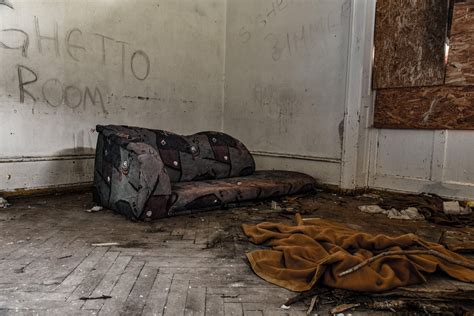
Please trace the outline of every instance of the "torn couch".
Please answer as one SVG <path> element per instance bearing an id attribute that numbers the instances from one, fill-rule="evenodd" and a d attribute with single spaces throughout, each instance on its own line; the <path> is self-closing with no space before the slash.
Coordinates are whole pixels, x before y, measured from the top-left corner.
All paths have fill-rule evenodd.
<path id="1" fill-rule="evenodd" d="M 315 181 L 312 177 L 301 173 L 285 171 L 255 171 L 255 162 L 249 150 L 238 140 L 224 133 L 216 132 L 203 132 L 188 136 L 183 136 L 160 130 L 115 125 L 103 126 L 98 125 L 97 130 L 99 134 L 96 153 L 93 194 L 95 202 L 126 216 L 133 220 L 153 219 L 194 212 L 200 210 L 219 208 L 230 204 L 246 201 L 307 192 L 313 189 Z"/>

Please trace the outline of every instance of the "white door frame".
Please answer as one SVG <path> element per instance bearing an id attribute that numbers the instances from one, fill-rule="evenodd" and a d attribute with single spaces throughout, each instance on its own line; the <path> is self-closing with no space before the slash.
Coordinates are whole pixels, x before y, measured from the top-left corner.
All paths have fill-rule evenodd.
<path id="1" fill-rule="evenodd" d="M 369 128 L 371 124 L 371 111 L 373 106 L 374 94 L 371 88 L 373 45 L 373 36 L 375 21 L 375 0 L 351 0 L 351 6 L 350 39 L 348 55 L 348 65 L 346 91 L 346 98 L 344 122 L 344 132 L 341 168 L 341 177 L 340 186 L 344 189 L 354 189 L 358 187 L 367 187 L 369 179 L 369 160 L 370 136 Z"/>

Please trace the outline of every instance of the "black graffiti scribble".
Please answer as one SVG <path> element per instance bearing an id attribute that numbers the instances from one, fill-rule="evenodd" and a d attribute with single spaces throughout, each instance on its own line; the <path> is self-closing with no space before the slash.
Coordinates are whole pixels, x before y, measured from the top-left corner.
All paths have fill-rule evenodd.
<path id="1" fill-rule="evenodd" d="M 4 5 L 12 9 L 14 9 L 12 4 L 7 0 L 0 0 L 0 5 Z"/>

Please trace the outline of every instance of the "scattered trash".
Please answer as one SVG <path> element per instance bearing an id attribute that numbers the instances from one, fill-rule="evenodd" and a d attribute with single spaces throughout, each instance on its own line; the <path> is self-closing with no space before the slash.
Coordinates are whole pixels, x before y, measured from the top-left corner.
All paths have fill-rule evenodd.
<path id="1" fill-rule="evenodd" d="M 393 195 L 387 194 L 381 201 L 376 204 L 382 208 L 388 210 L 392 208 L 399 209 L 405 209 L 411 207 L 416 207 L 419 213 L 423 215 L 427 221 L 440 225 L 458 227 L 468 227 L 474 225 L 474 213 L 462 215 L 449 215 L 443 212 L 443 204 L 446 200 L 434 194 L 429 194 L 423 193 L 416 195 Z"/>
<path id="2" fill-rule="evenodd" d="M 338 314 L 346 311 L 353 308 L 360 306 L 359 302 L 354 304 L 343 304 L 335 307 L 330 310 L 330 313 L 333 314 Z"/>
<path id="3" fill-rule="evenodd" d="M 301 220 L 306 221 L 318 220 L 321 218 L 313 217 L 311 218 L 304 218 Z"/>
<path id="4" fill-rule="evenodd" d="M 387 215 L 387 217 L 391 219 L 412 220 L 424 220 L 424 215 L 420 214 L 417 208 L 413 207 L 409 207 L 400 211 L 394 208 L 388 210 L 384 209 L 377 205 L 362 205 L 364 206 L 359 206 L 359 210 L 366 213 L 373 214 L 378 214 L 378 213 Z"/>
<path id="5" fill-rule="evenodd" d="M 473 213 L 470 207 L 462 207 L 458 201 L 447 201 L 443 202 L 443 211 L 445 214 L 452 215 L 465 215 Z"/>
<path id="6" fill-rule="evenodd" d="M 289 208 L 284 208 L 282 211 L 286 213 L 293 214 L 297 213 L 298 211 L 298 210 L 292 207 L 287 207 Z"/>
<path id="7" fill-rule="evenodd" d="M 467 207 L 473 208 L 474 206 L 474 201 L 467 201 L 466 204 Z"/>
<path id="8" fill-rule="evenodd" d="M 391 209 L 387 215 L 390 219 L 394 219 L 413 220 L 423 220 L 424 216 L 418 212 L 417 208 L 413 207 L 409 207 L 409 208 L 399 211 L 395 209 Z"/>
<path id="9" fill-rule="evenodd" d="M 281 210 L 281 208 L 276 201 L 271 201 L 271 209 L 274 210 Z"/>
<path id="10" fill-rule="evenodd" d="M 380 195 L 371 193 L 367 193 L 360 196 L 366 198 L 379 199 L 380 197 Z"/>
<path id="11" fill-rule="evenodd" d="M 459 305 L 451 306 L 438 302 L 435 304 L 418 300 L 386 300 L 388 301 L 383 301 L 368 303 L 365 304 L 365 307 L 375 310 L 387 310 L 396 313 L 404 310 L 412 313 L 416 311 L 422 312 L 422 314 L 433 315 L 433 314 L 440 315 L 469 315 L 470 313 L 463 307 Z"/>
<path id="12" fill-rule="evenodd" d="M 378 310 L 388 310 L 394 313 L 398 310 L 403 306 L 404 306 L 405 302 L 401 300 L 386 300 L 388 301 L 374 302 L 365 304 L 367 308 Z"/>
<path id="13" fill-rule="evenodd" d="M 93 247 L 106 247 L 115 246 L 119 246 L 120 244 L 116 242 L 110 242 L 108 243 L 94 243 L 90 245 Z"/>
<path id="14" fill-rule="evenodd" d="M 67 255 L 65 256 L 64 256 L 57 258 L 59 260 L 69 258 L 73 256 L 71 255 Z"/>
<path id="15" fill-rule="evenodd" d="M 94 212 L 98 212 L 103 210 L 103 207 L 101 206 L 96 206 L 92 207 L 92 208 L 85 211 L 86 212 L 90 213 Z"/>
<path id="16" fill-rule="evenodd" d="M 229 295 L 223 294 L 219 297 L 224 298 L 237 298 L 240 296 L 238 295 Z"/>
<path id="17" fill-rule="evenodd" d="M 14 272 L 15 273 L 19 274 L 24 273 L 25 269 L 25 267 L 20 267 L 22 268 L 15 269 Z"/>
<path id="18" fill-rule="evenodd" d="M 444 232 L 441 237 L 440 243 L 446 246 L 449 250 L 457 252 L 474 252 L 474 228 L 464 228 L 463 230 L 453 231 L 449 230 Z"/>
<path id="19" fill-rule="evenodd" d="M 386 211 L 386 210 L 377 205 L 362 205 L 364 206 L 359 206 L 359 210 L 366 213 L 374 214 L 379 213 L 383 213 L 383 215 Z"/>
<path id="20" fill-rule="evenodd" d="M 325 287 L 323 286 L 318 286 L 309 291 L 301 293 L 295 297 L 288 300 L 285 305 L 290 306 L 298 302 L 304 302 L 313 297 L 311 304 L 316 296 L 315 307 L 321 300 L 325 304 L 332 302 L 351 302 L 340 305 L 330 310 L 330 313 L 339 314 L 343 313 L 349 309 L 359 307 L 379 311 L 391 311 L 392 313 L 409 312 L 408 314 L 419 314 L 413 312 L 421 312 L 421 314 L 464 315 L 470 315 L 463 305 L 467 301 L 473 301 L 471 292 L 458 298 L 450 299 L 444 296 L 446 292 L 440 293 L 440 297 L 433 297 L 433 292 L 436 287 L 430 291 L 428 287 L 424 288 L 423 292 L 404 291 L 390 292 L 387 297 L 381 297 L 380 294 L 374 294 L 350 291 Z M 455 294 L 464 293 L 462 289 L 454 292 L 453 293 L 452 288 L 448 292 Z M 312 313 L 317 315 L 317 309 Z"/>
<path id="21" fill-rule="evenodd" d="M 311 300 L 310 304 L 306 313 L 306 315 L 311 315 L 311 314 L 316 307 L 316 313 L 317 311 L 317 306 L 319 302 L 319 296 L 315 295 Z"/>
<path id="22" fill-rule="evenodd" d="M 10 203 L 9 204 L 7 200 L 1 197 L 0 198 L 0 208 L 6 208 L 10 206 L 12 205 Z"/>
<path id="23" fill-rule="evenodd" d="M 285 310 L 289 310 L 290 308 L 290 306 L 284 305 L 283 304 L 280 308 Z"/>
<path id="24" fill-rule="evenodd" d="M 93 297 L 80 297 L 79 300 L 87 301 L 90 300 L 101 300 L 108 299 L 112 298 L 112 296 L 106 295 L 101 295 L 103 296 Z"/>
<path id="25" fill-rule="evenodd" d="M 298 200 L 302 198 L 305 195 L 298 195 L 294 196 L 290 196 L 286 197 L 283 201 L 285 202 L 294 203 L 298 203 Z"/>
<path id="26" fill-rule="evenodd" d="M 459 214 L 461 210 L 461 206 L 460 206 L 459 202 L 455 201 L 445 201 L 447 202 L 443 202 L 443 209 L 444 213 L 449 214 Z"/>

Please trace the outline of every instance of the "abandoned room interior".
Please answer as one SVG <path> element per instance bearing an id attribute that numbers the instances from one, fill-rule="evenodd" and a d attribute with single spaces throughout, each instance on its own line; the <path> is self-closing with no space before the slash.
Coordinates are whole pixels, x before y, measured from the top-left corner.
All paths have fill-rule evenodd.
<path id="1" fill-rule="evenodd" d="M 323 315 L 334 314 L 385 315 L 401 313 L 463 315 L 474 314 L 474 0 L 0 0 L 0 315 Z"/>

